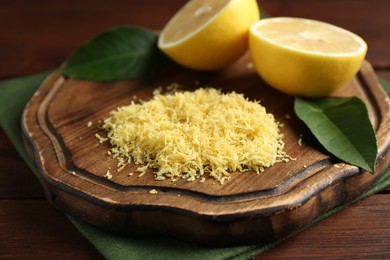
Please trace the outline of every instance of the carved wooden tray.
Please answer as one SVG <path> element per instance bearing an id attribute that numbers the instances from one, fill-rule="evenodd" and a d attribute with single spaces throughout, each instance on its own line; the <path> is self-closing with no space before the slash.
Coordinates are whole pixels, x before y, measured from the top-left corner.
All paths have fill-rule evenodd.
<path id="1" fill-rule="evenodd" d="M 173 66 L 159 73 L 140 80 L 103 83 L 64 78 L 56 71 L 48 77 L 25 108 L 22 123 L 26 146 L 35 160 L 43 177 L 42 182 L 48 200 L 61 210 L 96 226 L 119 234 L 166 235 L 213 245 L 233 245 L 266 242 L 293 233 L 324 212 L 356 197 L 369 188 L 381 175 L 389 165 L 390 129 L 390 109 L 389 100 L 380 85 L 370 65 L 365 61 L 358 75 L 334 95 L 339 96 L 359 96 L 368 106 L 371 119 L 377 134 L 379 156 L 375 175 L 362 171 L 355 167 L 339 162 L 327 154 L 293 113 L 293 98 L 280 93 L 267 86 L 249 65 L 247 56 L 225 71 L 216 73 L 196 72 Z M 109 143 L 100 144 L 94 134 L 105 135 L 98 127 L 100 122 L 109 115 L 110 111 L 120 106 L 129 104 L 134 96 L 147 100 L 156 87 L 171 85 L 174 81 L 194 90 L 199 86 L 209 86 L 228 91 L 234 90 L 252 99 L 260 100 L 269 112 L 273 113 L 278 121 L 284 124 L 283 130 L 286 152 L 297 161 L 278 163 L 258 175 L 252 172 L 234 173 L 231 179 L 222 185 L 208 177 L 205 182 L 180 180 L 173 182 L 169 180 L 156 181 L 149 172 L 139 178 L 137 173 L 129 177 L 128 172 L 134 172 L 136 165 L 127 166 L 122 172 L 116 173 L 116 160 L 108 157 Z M 110 180 L 104 176 L 109 168 L 113 176 Z M 154 188 L 158 194 L 149 193 Z M 88 128 L 87 123 L 92 121 L 92 126 Z M 301 146 L 299 141 L 302 135 Z"/>

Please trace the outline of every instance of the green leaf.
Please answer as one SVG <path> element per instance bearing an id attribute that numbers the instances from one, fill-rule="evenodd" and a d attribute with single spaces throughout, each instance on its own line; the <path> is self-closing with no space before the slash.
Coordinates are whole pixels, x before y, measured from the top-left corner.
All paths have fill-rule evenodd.
<path id="1" fill-rule="evenodd" d="M 63 70 L 64 75 L 70 77 L 88 80 L 105 81 L 133 79 L 145 75 L 165 65 L 170 60 L 157 48 L 157 42 L 158 36 L 150 30 L 144 28 L 132 26 L 123 26 L 110 29 L 98 35 L 86 42 L 70 57 Z"/>
<path id="2" fill-rule="evenodd" d="M 308 100 L 295 98 L 294 110 L 297 115 L 309 128 L 313 134 L 327 150 L 338 158 L 345 162 L 359 167 L 373 173 L 374 171 L 377 154 L 377 146 L 375 133 L 368 116 L 368 112 L 364 103 L 356 97 L 350 98 L 327 98 L 315 100 Z"/>

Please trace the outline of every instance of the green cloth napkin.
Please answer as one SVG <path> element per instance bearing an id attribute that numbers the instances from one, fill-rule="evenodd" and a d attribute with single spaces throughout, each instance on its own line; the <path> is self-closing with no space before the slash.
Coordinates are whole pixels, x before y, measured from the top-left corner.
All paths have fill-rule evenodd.
<path id="1" fill-rule="evenodd" d="M 122 237 L 105 232 L 70 216 L 67 216 L 70 220 L 77 228 L 96 248 L 105 258 L 110 259 L 222 259 L 249 259 L 265 251 L 286 240 L 294 234 L 267 244 L 221 248 L 211 248 L 179 240 L 155 237 Z M 9 80 L 0 83 L 0 125 L 12 142 L 22 157 L 30 167 L 40 180 L 41 177 L 36 167 L 28 156 L 23 144 L 20 123 L 21 115 L 25 105 L 42 82 L 49 72 L 45 72 L 37 75 Z M 337 212 L 389 186 L 390 186 L 390 170 L 387 170 L 386 174 L 372 187 L 365 193 L 354 200 L 336 208 L 320 216 L 307 226 L 301 229 L 301 231 L 307 228 Z M 390 92 L 390 84 L 381 79 L 381 82 L 389 94 Z"/>

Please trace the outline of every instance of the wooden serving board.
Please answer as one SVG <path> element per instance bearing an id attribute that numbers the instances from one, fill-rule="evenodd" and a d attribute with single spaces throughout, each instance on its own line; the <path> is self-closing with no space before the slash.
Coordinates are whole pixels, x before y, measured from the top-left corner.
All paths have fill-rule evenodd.
<path id="1" fill-rule="evenodd" d="M 379 154 L 375 175 L 362 171 L 356 167 L 339 162 L 324 151 L 307 129 L 295 116 L 293 110 L 293 98 L 275 91 L 264 83 L 249 64 L 247 55 L 230 68 L 222 72 L 209 73 L 192 71 L 173 66 L 144 79 L 103 83 L 64 78 L 56 71 L 48 77 L 25 108 L 22 123 L 26 146 L 35 160 L 42 175 L 42 183 L 48 200 L 61 210 L 91 224 L 119 234 L 166 235 L 212 245 L 232 245 L 267 242 L 295 232 L 324 212 L 356 197 L 368 189 L 383 173 L 390 163 L 390 104 L 370 65 L 366 61 L 357 76 L 334 95 L 337 96 L 358 96 L 367 104 L 372 122 L 377 134 Z M 169 180 L 155 181 L 150 170 L 140 178 L 136 172 L 131 176 L 127 173 L 134 172 L 137 166 L 130 165 L 120 172 L 116 172 L 116 161 L 107 154 L 110 147 L 108 142 L 101 144 L 94 134 L 105 136 L 105 132 L 98 128 L 102 120 L 108 117 L 111 110 L 130 103 L 134 97 L 145 100 L 150 98 L 153 90 L 160 86 L 168 86 L 175 82 L 191 90 L 208 86 L 220 89 L 225 92 L 235 91 L 258 101 L 282 123 L 286 151 L 295 161 L 277 163 L 260 174 L 252 172 L 232 173 L 232 178 L 222 185 L 210 177 L 205 182 L 180 180 L 173 182 Z M 108 169 L 114 176 L 110 179 L 104 177 Z M 149 193 L 154 188 L 158 194 Z M 88 128 L 87 123 L 92 121 L 92 126 Z"/>

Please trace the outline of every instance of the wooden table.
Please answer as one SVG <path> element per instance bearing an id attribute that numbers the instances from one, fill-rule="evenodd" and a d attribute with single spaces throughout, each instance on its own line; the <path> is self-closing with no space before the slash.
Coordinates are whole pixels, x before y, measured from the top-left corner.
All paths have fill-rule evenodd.
<path id="1" fill-rule="evenodd" d="M 186 1 L 182 0 L 159 1 L 155 0 L 120 0 L 108 1 L 98 0 L 56 1 L 42 0 L 38 1 L 19 0 L 15 1 L 0 1 L 0 80 L 31 74 L 58 67 L 80 44 L 97 33 L 116 25 L 135 24 L 153 29 L 161 29 L 168 20 Z M 44 259 L 102 259 L 96 250 L 72 225 L 63 214 L 55 209 L 45 200 L 40 184 L 15 150 L 5 134 L 0 129 L 0 259 L 27 259 L 31 258 Z M 390 258 L 390 188 L 340 212 L 261 255 L 258 259 L 317 258 Z M 367 59 L 373 66 L 378 75 L 390 81 L 390 6 L 387 0 L 303 0 L 296 1 L 280 0 L 262 0 L 261 5 L 271 16 L 296 16 L 326 21 L 350 30 L 360 35 L 368 42 L 369 50 Z"/>

